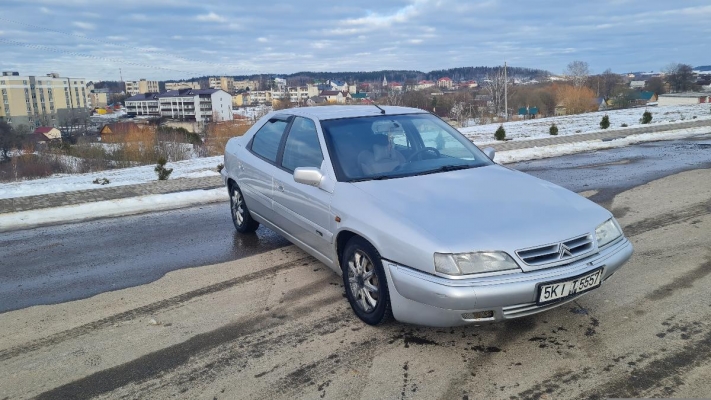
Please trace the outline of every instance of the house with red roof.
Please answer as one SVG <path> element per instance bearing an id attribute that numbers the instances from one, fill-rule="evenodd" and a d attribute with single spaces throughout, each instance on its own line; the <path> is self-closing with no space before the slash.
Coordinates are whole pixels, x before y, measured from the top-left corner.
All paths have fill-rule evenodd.
<path id="1" fill-rule="evenodd" d="M 438 78 L 437 85 L 441 88 L 448 89 L 452 89 L 453 85 L 453 82 L 451 78 L 447 77 L 443 77 L 439 79 Z"/>

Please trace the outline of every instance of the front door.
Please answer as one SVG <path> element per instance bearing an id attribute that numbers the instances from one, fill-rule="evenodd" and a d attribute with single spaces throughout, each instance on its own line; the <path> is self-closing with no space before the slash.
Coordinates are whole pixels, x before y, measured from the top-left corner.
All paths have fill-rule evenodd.
<path id="1" fill-rule="evenodd" d="M 321 168 L 324 159 L 315 124 L 310 118 L 295 117 L 285 142 L 279 171 L 275 174 L 273 193 L 275 217 L 279 219 L 277 224 L 298 240 L 317 251 L 330 260 L 332 251 L 333 235 L 330 229 L 331 216 L 330 210 L 331 194 L 319 188 L 295 182 L 293 178 L 293 170 L 299 167 L 314 167 Z"/>

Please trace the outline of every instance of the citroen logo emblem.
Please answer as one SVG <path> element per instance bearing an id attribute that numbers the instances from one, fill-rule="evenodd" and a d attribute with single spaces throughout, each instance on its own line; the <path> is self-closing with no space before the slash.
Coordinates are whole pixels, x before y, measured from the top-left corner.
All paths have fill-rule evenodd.
<path id="1" fill-rule="evenodd" d="M 572 257 L 572 253 L 570 252 L 570 248 L 568 247 L 564 244 L 560 244 L 559 249 L 559 258 L 562 259 L 568 257 Z"/>

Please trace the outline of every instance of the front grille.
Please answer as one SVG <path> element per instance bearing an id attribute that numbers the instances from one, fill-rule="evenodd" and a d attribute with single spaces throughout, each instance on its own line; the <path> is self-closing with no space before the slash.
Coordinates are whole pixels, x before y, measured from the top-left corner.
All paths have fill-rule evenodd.
<path id="1" fill-rule="evenodd" d="M 576 258 L 590 252 L 594 249 L 593 236 L 589 234 L 562 241 L 558 243 L 526 249 L 516 251 L 516 253 L 521 260 L 528 265 L 537 266 L 564 261 Z"/>

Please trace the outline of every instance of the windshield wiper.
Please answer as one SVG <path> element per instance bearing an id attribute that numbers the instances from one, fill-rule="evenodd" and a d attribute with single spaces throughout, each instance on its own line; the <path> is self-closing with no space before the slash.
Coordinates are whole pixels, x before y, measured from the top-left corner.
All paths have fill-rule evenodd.
<path id="1" fill-rule="evenodd" d="M 379 176 L 366 177 L 355 179 L 350 182 L 359 182 L 373 180 L 386 180 L 392 178 L 392 176 L 384 175 L 377 175 Z"/>
<path id="2" fill-rule="evenodd" d="M 437 173 L 442 172 L 446 172 L 467 169 L 476 167 L 473 165 L 445 165 L 436 169 L 422 172 L 420 175 Z"/>

